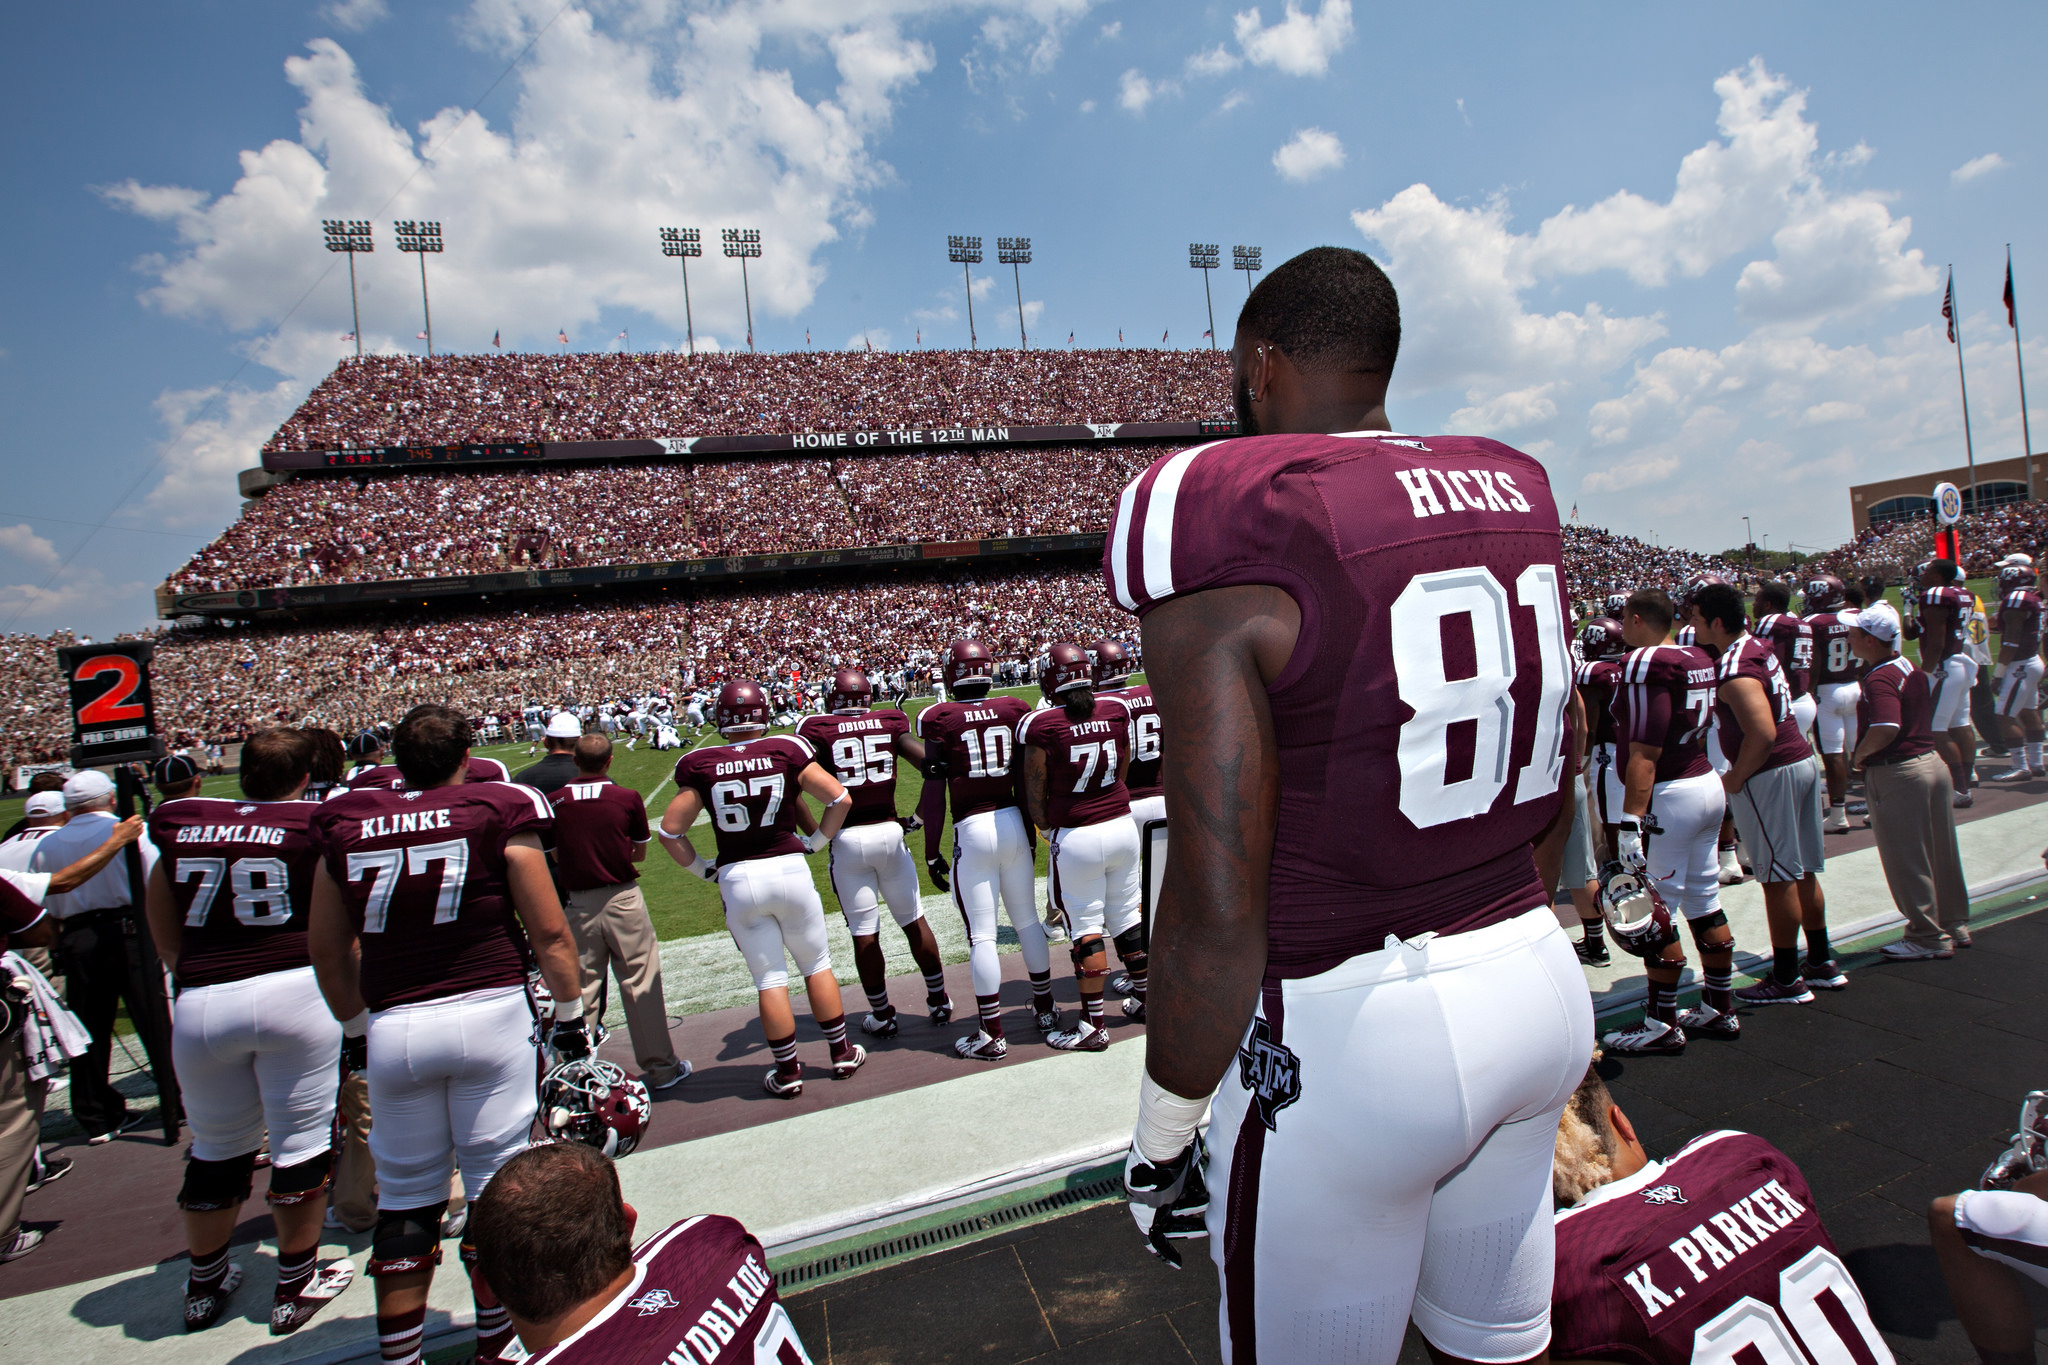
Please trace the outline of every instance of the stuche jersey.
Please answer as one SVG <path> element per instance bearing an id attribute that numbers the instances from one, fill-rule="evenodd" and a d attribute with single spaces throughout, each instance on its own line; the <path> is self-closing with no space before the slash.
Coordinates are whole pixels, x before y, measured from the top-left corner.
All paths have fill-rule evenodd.
<path id="1" fill-rule="evenodd" d="M 897 774 L 894 747 L 897 737 L 910 732 L 910 720 L 902 711 L 876 709 L 856 715 L 807 715 L 799 724 L 795 733 L 813 747 L 821 764 L 838 778 L 851 796 L 852 807 L 845 822 L 846 827 L 884 822 L 897 818 L 896 799 Z"/>
<path id="2" fill-rule="evenodd" d="M 2000 622 L 2001 646 L 2008 644 L 2015 646 L 2022 659 L 2033 656 L 2040 650 L 2043 599 L 2036 589 L 2026 588 L 2008 593 L 2002 600 Z"/>
<path id="3" fill-rule="evenodd" d="M 1814 635 L 1814 650 L 1811 680 L 1815 687 L 1856 682 L 1861 675 L 1861 664 L 1850 648 L 1849 639 L 1850 624 L 1843 619 L 1843 612 L 1827 612 L 1805 618 Z"/>
<path id="4" fill-rule="evenodd" d="M 1013 696 L 990 696 L 978 699 L 941 702 L 926 708 L 917 716 L 916 729 L 930 756 L 943 755 L 948 766 L 947 791 L 954 822 L 972 815 L 1019 805 L 1015 779 L 1015 727 L 1031 711 L 1028 702 Z"/>
<path id="5" fill-rule="evenodd" d="M 1637 743 L 1660 748 L 1654 780 L 1660 783 L 1697 776 L 1712 771 L 1703 743 L 1715 713 L 1717 669 L 1715 661 L 1696 645 L 1662 645 L 1633 650 L 1623 662 L 1622 676 L 1611 703 L 1619 747 Z M 1617 756 L 1626 763 L 1624 749 Z"/>
<path id="6" fill-rule="evenodd" d="M 1813 1197 L 1796 1166 L 1761 1137 L 1721 1130 L 1697 1138 L 1668 1160 L 1601 1187 L 1557 1215 L 1551 1353 L 1556 1358 L 1593 1358 L 1653 1365 L 1687 1365 L 1695 1361 L 1852 1361 L 1890 1365 L 1893 1358 L 1815 1210 Z"/>
<path id="7" fill-rule="evenodd" d="M 1089 719 L 1074 722 L 1057 704 L 1029 713 L 1018 725 L 1018 744 L 1042 748 L 1046 753 L 1046 817 L 1051 828 L 1067 828 L 1094 824 L 1130 814 L 1130 792 L 1118 775 L 1118 764 L 1128 756 L 1132 726 L 1130 708 L 1118 698 L 1097 694 Z"/>
<path id="8" fill-rule="evenodd" d="M 803 852 L 794 815 L 801 795 L 796 776 L 817 759 L 809 743 L 793 736 L 770 736 L 738 743 L 697 749 L 685 754 L 676 764 L 673 777 L 679 789 L 695 790 L 711 815 L 719 865 Z"/>
<path id="9" fill-rule="evenodd" d="M 320 806 L 304 801 L 253 802 L 189 796 L 157 804 L 149 816 L 148 834 L 163 861 L 182 928 L 176 980 L 181 988 L 206 986 L 307 966 L 307 914 L 319 853 L 311 837 L 311 823 Z"/>
<path id="10" fill-rule="evenodd" d="M 349 790 L 363 790 L 376 789 L 401 791 L 406 789 L 404 778 L 395 764 L 383 764 L 363 770 L 345 783 Z M 473 756 L 468 760 L 467 781 L 471 783 L 511 781 L 509 771 L 503 763 L 493 758 Z"/>
<path id="11" fill-rule="evenodd" d="M 761 1244 L 734 1218 L 711 1215 L 684 1219 L 641 1245 L 634 1253 L 632 1278 L 619 1294 L 571 1337 L 530 1358 L 531 1365 L 808 1365 L 811 1361 L 778 1298 Z"/>
<path id="12" fill-rule="evenodd" d="M 1777 656 L 1793 699 L 1805 696 L 1809 693 L 1815 638 L 1811 624 L 1788 612 L 1766 614 L 1755 622 L 1753 635 L 1768 644 Z"/>
<path id="13" fill-rule="evenodd" d="M 1133 800 L 1160 795 L 1163 787 L 1161 773 L 1163 749 L 1160 730 L 1160 718 L 1149 685 L 1137 684 L 1099 694 L 1123 701 L 1131 712 L 1131 755 L 1125 783 Z"/>
<path id="14" fill-rule="evenodd" d="M 361 990 L 372 1011 L 524 982 L 529 952 L 509 891 L 504 847 L 512 836 L 530 831 L 545 840 L 552 824 L 552 810 L 542 793 L 513 783 L 467 783 L 424 790 L 359 790 L 313 805 L 313 836 L 342 895 L 361 944 Z"/>
<path id="15" fill-rule="evenodd" d="M 1733 707 L 1726 700 L 1725 685 L 1734 678 L 1750 678 L 1762 687 L 1776 727 L 1771 748 L 1763 766 L 1768 769 L 1803 761 L 1813 756 L 1792 709 L 1793 696 L 1774 648 L 1754 635 L 1744 634 L 1724 651 L 1717 662 L 1716 707 L 1718 737 L 1724 757 L 1733 762 L 1742 747 L 1744 733 Z"/>
<path id="16" fill-rule="evenodd" d="M 1192 448 L 1162 459 L 1124 489 L 1105 549 L 1104 574 L 1113 599 L 1138 615 L 1187 592 L 1258 583 L 1287 591 L 1302 612 L 1299 640 L 1287 667 L 1268 689 L 1279 761 L 1279 809 L 1269 886 L 1268 973 L 1275 978 L 1310 976 L 1396 936 L 1473 930 L 1547 903 L 1530 847 L 1558 810 L 1571 676 L 1559 519 L 1544 470 L 1533 458 L 1486 438 L 1357 433 L 1256 436 Z"/>

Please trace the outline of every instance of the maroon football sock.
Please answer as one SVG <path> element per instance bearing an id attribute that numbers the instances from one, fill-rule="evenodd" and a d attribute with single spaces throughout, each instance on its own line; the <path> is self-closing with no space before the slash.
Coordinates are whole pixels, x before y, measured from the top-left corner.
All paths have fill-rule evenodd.
<path id="1" fill-rule="evenodd" d="M 1005 1035 L 1001 1016 L 999 995 L 976 996 L 976 1001 L 980 1028 L 992 1037 L 1002 1039 Z"/>
<path id="2" fill-rule="evenodd" d="M 421 1358 L 426 1310 L 424 1306 L 395 1314 L 377 1314 L 377 1326 L 381 1361 L 388 1365 L 417 1365 Z"/>

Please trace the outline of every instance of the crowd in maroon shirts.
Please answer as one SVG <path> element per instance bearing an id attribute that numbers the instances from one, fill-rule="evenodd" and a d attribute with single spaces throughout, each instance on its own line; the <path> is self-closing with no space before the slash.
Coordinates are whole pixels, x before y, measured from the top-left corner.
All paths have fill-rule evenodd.
<path id="1" fill-rule="evenodd" d="M 563 441 L 998 424 L 1036 425 L 1227 418 L 1231 411 L 1227 353 L 1189 350 L 1116 349 L 1019 351 L 801 352 L 766 354 L 564 354 L 460 355 L 435 358 L 372 356 L 344 360 L 264 446 L 267 451 L 508 441 Z"/>
<path id="2" fill-rule="evenodd" d="M 2027 553 L 2040 562 L 2044 545 L 2048 545 L 2048 503 L 2038 501 L 2011 503 L 1964 516 L 1956 525 L 1963 545 L 1965 570 L 1970 577 L 1989 576 L 1998 560 L 2013 552 Z M 1912 566 L 1931 556 L 1936 522 L 1923 517 L 1914 521 L 1879 523 L 1864 530 L 1844 546 L 1816 557 L 1815 564 L 1848 580 L 1870 574 L 1894 579 L 1910 572 Z"/>
<path id="3" fill-rule="evenodd" d="M 1637 587 L 1656 586 L 1674 590 L 1693 578 L 1711 573 L 1748 588 L 1756 580 L 1741 567 L 1717 556 L 1705 555 L 1674 547 L 1662 547 L 1598 527 L 1569 522 L 1564 528 L 1564 555 L 1568 597 L 1575 603 L 1597 603 L 1609 593 L 1631 591 Z"/>

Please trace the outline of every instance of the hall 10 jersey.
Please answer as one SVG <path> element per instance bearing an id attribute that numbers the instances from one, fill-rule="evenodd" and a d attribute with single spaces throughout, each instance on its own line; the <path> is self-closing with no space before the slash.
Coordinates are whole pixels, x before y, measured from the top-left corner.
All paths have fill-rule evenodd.
<path id="1" fill-rule="evenodd" d="M 1268 689 L 1278 759 L 1279 803 L 1269 891 L 1268 974 L 1281 979 L 1314 975 L 1396 937 L 1474 930 L 1547 903 L 1530 847 L 1559 809 L 1571 672 L 1559 521 L 1543 467 L 1526 455 L 1486 438 L 1358 433 L 1255 436 L 1191 448 L 1159 460 L 1124 489 L 1105 549 L 1104 574 L 1113 599 L 1138 615 L 1185 594 L 1242 585 L 1270 585 L 1288 593 L 1302 614 L 1294 656 Z"/>
<path id="2" fill-rule="evenodd" d="M 885 822 L 896 818 L 897 757 L 893 749 L 898 737 L 910 731 L 909 717 L 899 710 L 869 710 L 857 715 L 831 714 L 805 716 L 794 733 L 813 747 L 822 762 L 845 787 L 851 798 L 851 809 L 844 823 L 846 827 Z"/>
<path id="3" fill-rule="evenodd" d="M 261 802 L 189 797 L 159 803 L 149 815 L 149 837 L 160 853 L 182 926 L 176 981 L 181 989 L 211 985 L 307 966 L 307 911 L 319 855 L 309 833 L 318 804 L 304 801 Z"/>
<path id="4" fill-rule="evenodd" d="M 1014 756 L 1017 724 L 1031 712 L 1028 704 L 1015 696 L 992 695 L 980 699 L 940 702 L 922 710 L 915 726 L 930 758 L 943 756 L 949 770 L 946 786 L 955 823 L 971 815 L 1020 805 L 1016 790 Z"/>

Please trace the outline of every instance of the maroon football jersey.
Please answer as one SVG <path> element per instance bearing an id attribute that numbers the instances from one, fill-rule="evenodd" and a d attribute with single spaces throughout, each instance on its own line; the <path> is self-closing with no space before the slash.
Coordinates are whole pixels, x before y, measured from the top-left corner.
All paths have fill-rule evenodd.
<path id="1" fill-rule="evenodd" d="M 1624 660 L 1621 680 L 1610 706 L 1620 743 L 1660 747 L 1654 779 L 1659 783 L 1692 777 L 1711 771 L 1703 743 L 1715 710 L 1717 669 L 1713 660 L 1699 646 L 1665 645 L 1634 650 Z M 1626 752 L 1617 755 L 1626 762 Z"/>
<path id="2" fill-rule="evenodd" d="M 1917 590 L 1920 609 L 1919 647 L 1922 668 L 1930 668 L 1951 655 L 1965 651 L 1967 646 L 1966 627 L 1973 610 L 1973 601 L 1970 593 L 1960 585 L 1951 584 Z"/>
<path id="3" fill-rule="evenodd" d="M 1582 693 L 1589 731 L 1589 747 L 1614 744 L 1616 740 L 1611 704 L 1621 673 L 1621 662 L 1616 660 L 1597 660 L 1577 664 L 1574 677 L 1576 685 Z"/>
<path id="4" fill-rule="evenodd" d="M 1604 1186 L 1555 1216 L 1556 1254 L 1550 1351 L 1554 1358 L 1592 1358 L 1655 1365 L 1689 1365 L 1693 1361 L 1758 1362 L 1854 1361 L 1862 1365 L 1891 1365 L 1893 1358 L 1814 1207 L 1815 1199 L 1794 1163 L 1762 1138 L 1718 1130 L 1696 1139 L 1668 1160 Z"/>
<path id="5" fill-rule="evenodd" d="M 677 763 L 673 775 L 678 788 L 696 790 L 713 819 L 718 865 L 804 852 L 794 819 L 800 794 L 796 776 L 817 760 L 809 742 L 792 736 L 771 736 L 733 744 L 696 749 L 685 754 Z"/>
<path id="6" fill-rule="evenodd" d="M 1999 624 L 2002 645 L 2014 645 L 2022 659 L 2033 656 L 2040 650 L 2043 599 L 2036 589 L 2026 588 L 2008 593 L 2003 599 Z"/>
<path id="7" fill-rule="evenodd" d="M 1030 712 L 1018 725 L 1018 742 L 1046 750 L 1046 817 L 1052 829 L 1083 826 L 1129 815 L 1130 792 L 1118 773 L 1119 762 L 1128 757 L 1132 726 L 1130 708 L 1118 698 L 1097 694 L 1090 719 L 1074 722 L 1059 705 Z"/>
<path id="8" fill-rule="evenodd" d="M 809 1365 L 810 1360 L 780 1302 L 761 1244 L 735 1219 L 714 1215 L 685 1219 L 644 1243 L 635 1251 L 633 1276 L 618 1296 L 572 1336 L 546 1351 L 529 1357 L 530 1365 Z"/>
<path id="9" fill-rule="evenodd" d="M 349 790 L 379 789 L 401 791 L 406 789 L 406 784 L 396 764 L 383 764 L 363 771 L 345 784 Z M 510 782 L 510 774 L 505 765 L 497 759 L 473 756 L 468 760 L 467 781 L 472 783 L 485 782 Z"/>
<path id="10" fill-rule="evenodd" d="M 0 952 L 7 952 L 10 935 L 32 928 L 45 914 L 44 908 L 8 881 L 0 878 Z"/>
<path id="11" fill-rule="evenodd" d="M 1149 685 L 1138 684 L 1100 694 L 1124 701 L 1131 712 L 1131 755 L 1126 777 L 1126 785 L 1133 800 L 1160 795 L 1162 790 L 1162 747 L 1159 715 Z"/>
<path id="12" fill-rule="evenodd" d="M 1777 728 L 1772 747 L 1763 766 L 1768 769 L 1806 760 L 1813 754 L 1792 711 L 1793 696 L 1773 646 L 1745 632 L 1719 658 L 1716 694 L 1719 740 L 1724 757 L 1732 762 L 1741 749 L 1744 733 L 1734 710 L 1725 699 L 1725 683 L 1737 677 L 1751 678 L 1762 687 Z"/>
<path id="13" fill-rule="evenodd" d="M 605 778 L 579 774 L 579 779 L 546 795 L 554 813 L 554 827 L 546 843 L 554 854 L 559 883 L 569 891 L 589 890 L 636 880 L 639 871 L 632 855 L 652 838 L 644 800 L 638 791 Z"/>
<path id="14" fill-rule="evenodd" d="M 1796 699 L 1809 695 L 1815 638 L 1811 625 L 1797 616 L 1787 612 L 1767 614 L 1756 621 L 1752 634 L 1767 643 L 1777 656 L 1792 697 Z"/>
<path id="15" fill-rule="evenodd" d="M 1933 749 L 1931 724 L 1933 709 L 1931 686 L 1928 675 L 1899 655 L 1872 668 L 1862 681 L 1858 706 L 1858 729 L 1865 734 L 1875 725 L 1897 725 L 1900 732 L 1895 740 L 1866 761 L 1870 763 L 1889 763 L 1919 756 Z"/>
<path id="16" fill-rule="evenodd" d="M 955 822 L 972 815 L 1019 805 L 1014 773 L 1015 727 L 1031 708 L 1019 697 L 994 695 L 980 699 L 937 703 L 922 710 L 917 717 L 917 735 L 926 745 L 928 757 L 943 756 L 948 765 L 947 792 Z"/>
<path id="17" fill-rule="evenodd" d="M 524 982 L 529 951 L 510 896 L 504 850 L 511 836 L 529 831 L 546 840 L 554 817 L 545 796 L 530 788 L 502 782 L 469 782 L 426 790 L 354 790 L 313 807 L 313 837 L 343 895 L 361 944 L 361 990 L 372 1010 Z"/>
<path id="18" fill-rule="evenodd" d="M 895 797 L 897 781 L 895 743 L 898 737 L 909 733 L 911 720 L 900 710 L 877 709 L 855 715 L 806 715 L 795 732 L 813 747 L 821 763 L 839 779 L 852 797 L 852 807 L 844 825 L 849 826 L 880 823 L 898 818 Z"/>
<path id="19" fill-rule="evenodd" d="M 1289 665 L 1268 689 L 1279 763 L 1278 817 L 1269 886 L 1268 971 L 1276 979 L 1312 975 L 1398 936 L 1473 930 L 1547 903 L 1531 844 L 1549 826 L 1561 798 L 1571 671 L 1559 521 L 1544 469 L 1530 457 L 1483 437 L 1363 435 L 1267 435 L 1196 447 L 1162 459 L 1124 489 L 1105 550 L 1105 577 L 1114 600 L 1138 614 L 1182 594 L 1246 583 L 1279 586 L 1301 610 L 1300 637 Z"/>
<path id="20" fill-rule="evenodd" d="M 309 965 L 306 917 L 319 854 L 310 829 L 320 804 L 303 801 L 254 802 L 190 796 L 156 805 L 149 818 L 149 838 L 159 851 L 183 927 L 176 979 L 182 988 L 211 985 Z"/>
<path id="21" fill-rule="evenodd" d="M 1811 682 L 1815 686 L 1856 682 L 1861 674 L 1862 665 L 1850 648 L 1849 639 L 1850 623 L 1844 620 L 1842 612 L 1827 612 L 1805 618 L 1815 638 Z"/>

